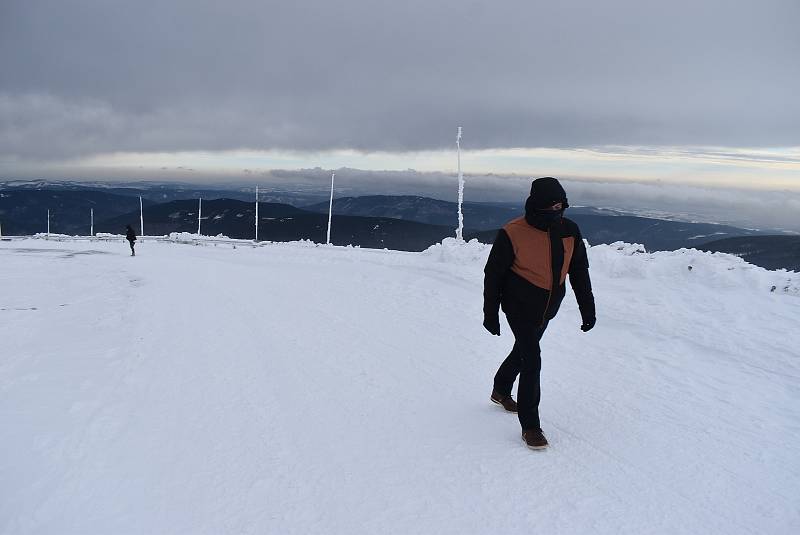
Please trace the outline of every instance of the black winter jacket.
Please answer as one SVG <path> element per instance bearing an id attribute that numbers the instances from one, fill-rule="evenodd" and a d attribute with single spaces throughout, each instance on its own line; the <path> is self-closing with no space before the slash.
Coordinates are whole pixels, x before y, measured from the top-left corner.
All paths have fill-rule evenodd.
<path id="1" fill-rule="evenodd" d="M 588 269 L 588 259 L 585 246 L 578 225 L 567 218 L 562 219 L 550 228 L 550 238 L 552 269 L 552 288 L 545 289 L 535 285 L 516 273 L 511 268 L 515 259 L 514 247 L 508 233 L 503 228 L 498 232 L 485 268 L 484 291 L 484 313 L 486 317 L 494 317 L 498 315 L 500 305 L 507 315 L 521 316 L 532 319 L 541 324 L 555 317 L 565 294 L 565 286 L 560 280 L 564 259 L 563 237 L 574 237 L 574 248 L 567 273 L 578 303 L 581 315 L 584 322 L 595 317 L 595 306 Z"/>

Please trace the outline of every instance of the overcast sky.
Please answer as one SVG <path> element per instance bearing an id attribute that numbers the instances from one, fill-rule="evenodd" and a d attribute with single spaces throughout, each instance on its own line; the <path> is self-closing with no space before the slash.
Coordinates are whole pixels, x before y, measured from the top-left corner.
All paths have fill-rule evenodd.
<path id="1" fill-rule="evenodd" d="M 451 0 L 135 1 L 1 0 L 0 5 L 0 172 L 5 178 L 105 172 L 107 177 L 134 178 L 139 170 L 206 168 L 207 176 L 241 175 L 245 168 L 339 167 L 452 171 L 456 125 L 463 125 L 465 158 L 475 172 L 548 174 L 616 180 L 661 180 L 718 185 L 800 190 L 800 8 L 799 0 L 731 0 L 489 1 Z M 180 173 L 165 173 L 164 178 L 184 178 Z"/>

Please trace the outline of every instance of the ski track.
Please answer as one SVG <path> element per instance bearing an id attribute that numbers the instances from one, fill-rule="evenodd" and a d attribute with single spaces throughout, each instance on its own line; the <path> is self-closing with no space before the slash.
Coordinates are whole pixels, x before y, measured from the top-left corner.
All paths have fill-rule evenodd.
<path id="1" fill-rule="evenodd" d="M 0 533 L 530 533 L 795 533 L 800 527 L 800 362 L 797 323 L 800 299 L 735 287 L 734 273 L 698 282 L 704 263 L 666 279 L 659 274 L 670 266 L 620 255 L 593 260 L 593 279 L 598 305 L 598 328 L 584 335 L 571 290 L 543 339 L 542 425 L 552 445 L 547 452 L 531 452 L 520 441 L 518 419 L 488 402 L 493 374 L 514 341 L 504 321 L 502 338 L 489 336 L 481 328 L 483 249 L 448 263 L 441 249 L 419 254 L 286 244 L 250 247 L 180 245 L 143 241 L 132 259 L 120 243 L 27 241 L 0 245 L 0 482 Z"/>

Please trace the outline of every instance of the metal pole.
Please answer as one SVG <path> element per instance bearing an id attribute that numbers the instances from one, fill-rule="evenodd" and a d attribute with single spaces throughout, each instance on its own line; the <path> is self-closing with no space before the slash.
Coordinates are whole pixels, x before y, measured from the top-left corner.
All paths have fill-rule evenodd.
<path id="1" fill-rule="evenodd" d="M 200 236 L 201 230 L 201 222 L 202 202 L 202 198 L 199 199 L 198 218 L 198 226 L 197 235 Z"/>
<path id="2" fill-rule="evenodd" d="M 94 235 L 93 226 L 93 208 L 91 208 L 90 211 L 90 236 L 92 236 Z"/>
<path id="3" fill-rule="evenodd" d="M 144 236 L 143 225 L 143 215 L 142 198 L 143 197 L 139 196 L 140 204 L 140 236 Z"/>
<path id="4" fill-rule="evenodd" d="M 334 181 L 335 173 L 332 173 L 331 180 L 331 189 L 329 209 L 329 214 L 327 232 L 327 237 L 326 244 L 330 244 L 331 229 L 332 213 L 332 208 L 334 189 Z"/>
<path id="5" fill-rule="evenodd" d="M 47 213 L 47 234 L 49 237 L 50 231 L 50 211 L 48 208 Z"/>
<path id="6" fill-rule="evenodd" d="M 459 126 L 457 136 L 458 171 L 459 188 L 458 193 L 458 227 L 456 235 L 457 240 L 463 240 L 463 214 L 462 210 L 464 187 L 464 181 L 460 163 L 460 142 L 462 135 L 462 127 Z"/>
<path id="7" fill-rule="evenodd" d="M 258 185 L 256 185 L 255 190 L 255 240 L 257 243 L 258 239 L 258 229 L 259 215 L 258 210 L 259 206 L 258 199 Z"/>

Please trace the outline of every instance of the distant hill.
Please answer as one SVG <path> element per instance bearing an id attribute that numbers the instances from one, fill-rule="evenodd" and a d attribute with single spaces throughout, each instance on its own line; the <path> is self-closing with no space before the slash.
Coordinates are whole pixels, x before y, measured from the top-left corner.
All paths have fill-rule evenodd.
<path id="1" fill-rule="evenodd" d="M 202 232 L 209 235 L 224 234 L 231 237 L 244 238 L 252 237 L 254 233 L 254 204 L 231 199 L 220 199 L 202 202 Z M 155 204 L 144 209 L 145 234 L 150 235 L 161 235 L 173 232 L 197 232 L 198 200 L 177 200 L 165 203 Z M 130 223 L 138 233 L 139 229 L 139 209 L 101 222 L 95 228 L 100 232 L 120 233 Z M 260 219 L 266 219 L 291 217 L 305 212 L 290 205 L 267 203 L 260 203 Z"/>
<path id="2" fill-rule="evenodd" d="M 94 210 L 95 223 L 101 220 L 115 217 L 139 209 L 139 198 L 96 190 L 66 190 L 12 189 L 0 191 L 0 224 L 5 235 L 27 235 L 47 231 L 47 211 L 50 210 L 50 231 L 55 233 L 88 235 L 90 231 L 90 209 Z M 143 200 L 143 206 L 153 205 L 152 201 Z"/>
<path id="3" fill-rule="evenodd" d="M 756 235 L 760 232 L 730 226 L 705 223 L 691 223 L 627 215 L 620 212 L 589 207 L 568 208 L 567 216 L 576 221 L 580 226 L 584 235 L 592 244 L 622 241 L 641 243 L 649 250 L 673 250 L 685 247 L 690 248 L 715 238 Z M 453 227 L 457 226 L 457 203 L 415 196 L 365 196 L 334 199 L 334 214 L 387 217 Z M 524 208 L 521 203 L 464 203 L 463 208 L 465 225 L 483 242 L 490 243 L 494 240 L 497 230 L 510 220 L 523 214 Z M 305 207 L 305 209 L 328 213 L 328 202 Z"/>
<path id="4" fill-rule="evenodd" d="M 458 203 L 417 196 L 397 196 L 375 195 L 367 196 L 335 198 L 333 204 L 333 214 L 343 215 L 392 218 L 429 224 L 447 226 L 455 229 L 458 225 L 457 213 Z M 523 212 L 523 206 L 511 203 L 481 203 L 465 202 L 462 207 L 465 221 L 471 229 L 480 230 L 496 229 Z M 329 207 L 328 201 L 304 207 L 307 210 L 327 214 Z"/>
<path id="5" fill-rule="evenodd" d="M 385 248 L 410 251 L 420 251 L 454 234 L 451 228 L 389 218 L 350 216 L 333 216 L 331 242 L 338 245 L 356 245 L 373 248 Z M 259 239 L 273 241 L 291 241 L 305 239 L 325 243 L 327 228 L 327 215 L 303 210 L 289 205 L 276 203 L 259 203 Z M 254 238 L 254 204 L 230 199 L 203 201 L 201 232 L 206 235 L 222 234 L 234 238 Z M 172 232 L 196 232 L 198 203 L 193 200 L 182 200 L 150 206 L 144 210 L 145 233 L 149 235 L 160 235 Z M 102 222 L 96 227 L 98 231 L 120 233 L 126 224 L 132 223 L 137 231 L 139 214 L 135 211 Z"/>
<path id="6" fill-rule="evenodd" d="M 51 184 L 36 181 L 28 183 L 0 183 L 0 224 L 5 235 L 30 234 L 47 231 L 46 210 L 51 209 L 51 232 L 86 235 L 89 231 L 89 208 L 95 208 L 95 231 L 120 233 L 128 223 L 138 230 L 140 193 L 144 196 L 146 234 L 162 235 L 172 232 L 197 232 L 197 200 L 193 198 L 155 203 L 153 199 L 168 199 L 180 195 L 204 197 L 202 232 L 208 235 L 222 234 L 237 238 L 251 238 L 254 234 L 254 213 L 253 192 L 194 188 L 188 185 L 158 185 L 142 190 L 127 186 L 86 187 L 76 183 Z M 650 251 L 708 246 L 721 240 L 721 246 L 746 248 L 722 251 L 745 255 L 754 263 L 767 267 L 796 269 L 797 253 L 774 238 L 793 238 L 724 225 L 684 222 L 628 215 L 618 211 L 588 207 L 570 207 L 566 214 L 579 224 L 585 237 L 593 244 L 621 241 L 641 243 Z M 457 224 L 457 203 L 417 196 L 373 196 L 334 198 L 334 220 L 332 241 L 337 244 L 416 251 L 454 235 Z M 314 203 L 298 209 L 303 200 L 319 198 L 304 192 L 261 192 L 259 237 L 264 240 L 287 241 L 302 239 L 325 242 L 328 203 Z M 486 203 L 468 202 L 463 205 L 466 238 L 491 243 L 502 225 L 523 213 L 522 203 Z M 725 242 L 723 238 L 756 236 L 772 239 L 760 241 L 744 240 Z M 284 202 L 262 202 L 268 199 L 289 200 L 296 204 Z M 217 198 L 224 193 L 232 193 L 236 198 Z"/>
<path id="7" fill-rule="evenodd" d="M 458 203 L 418 196 L 371 195 L 367 196 L 335 198 L 333 204 L 334 214 L 379 217 L 387 217 L 438 225 L 456 227 L 458 223 L 457 217 Z M 466 227 L 477 231 L 496 230 L 512 219 L 521 216 L 524 212 L 524 202 L 464 202 L 462 208 Z M 579 215 L 584 216 L 589 215 L 607 217 L 629 215 L 622 212 L 608 209 L 589 207 L 570 207 L 569 211 L 570 217 Z M 329 207 L 328 201 L 301 207 L 304 209 L 327 214 Z"/>
<path id="8" fill-rule="evenodd" d="M 632 216 L 607 216 L 571 214 L 566 215 L 578 223 L 584 236 L 592 244 L 620 241 L 643 244 L 649 251 L 666 250 L 675 250 L 681 248 L 696 248 L 700 244 L 716 238 L 758 235 L 759 231 L 738 228 L 730 226 L 707 223 L 692 223 Z"/>
<path id="9" fill-rule="evenodd" d="M 740 257 L 750 263 L 769 269 L 785 269 L 800 272 L 800 236 L 769 235 L 761 236 L 736 237 L 712 241 L 697 248 L 706 251 L 730 253 Z"/>
<path id="10" fill-rule="evenodd" d="M 33 180 L 31 181 L 0 181 L 0 191 L 56 191 L 89 192 L 89 191 L 135 197 L 141 196 L 146 200 L 154 202 L 167 202 L 175 200 L 194 199 L 202 198 L 206 200 L 229 198 L 245 201 L 255 201 L 254 186 L 218 188 L 211 186 L 200 186 L 192 184 L 171 182 L 167 183 L 149 182 L 113 183 Z M 318 192 L 308 191 L 302 188 L 294 189 L 280 188 L 282 189 L 262 189 L 258 198 L 264 202 L 275 202 L 300 206 L 318 202 L 327 196 Z"/>

